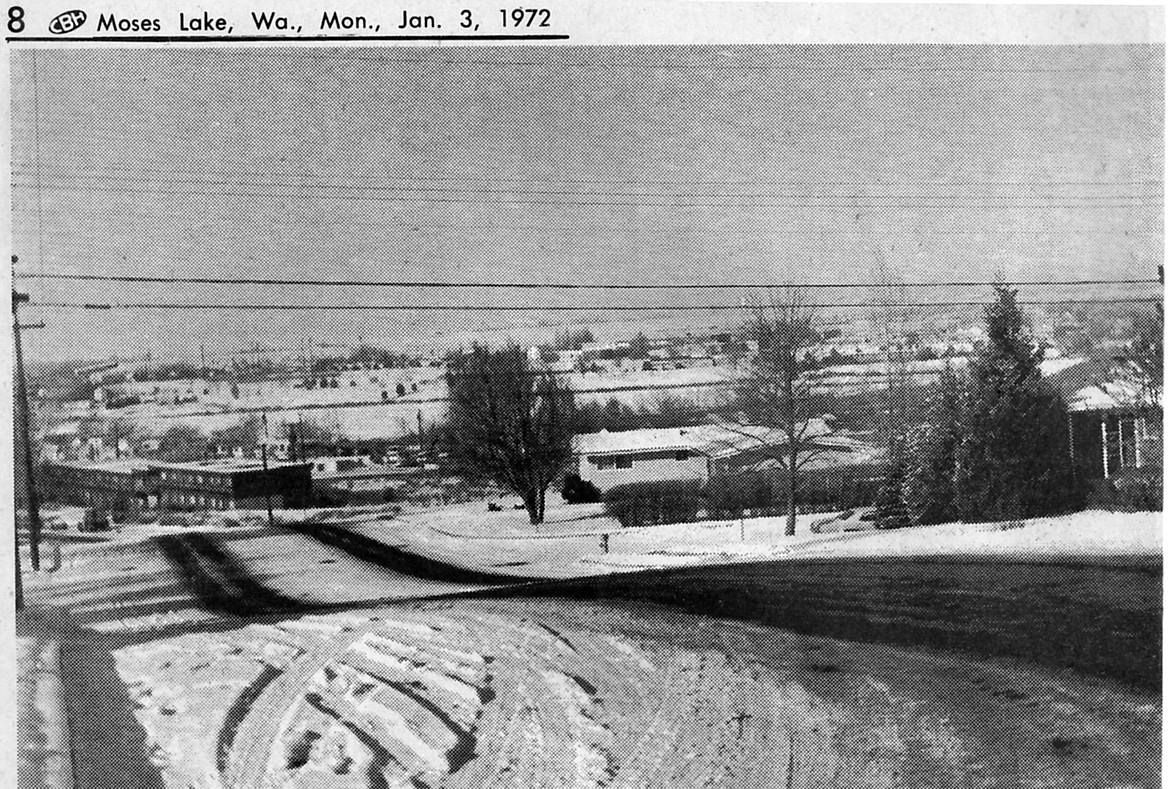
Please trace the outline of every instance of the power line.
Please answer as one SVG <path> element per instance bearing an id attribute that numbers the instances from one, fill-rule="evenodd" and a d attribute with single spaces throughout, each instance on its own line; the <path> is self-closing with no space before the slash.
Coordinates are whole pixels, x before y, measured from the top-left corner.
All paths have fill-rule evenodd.
<path id="1" fill-rule="evenodd" d="M 787 229 L 733 229 L 717 227 L 706 223 L 675 226 L 600 225 L 592 222 L 575 226 L 528 224 L 463 224 L 408 221 L 396 216 L 380 221 L 358 221 L 347 218 L 331 219 L 318 215 L 314 220 L 314 227 L 334 227 L 348 231 L 359 228 L 410 233 L 451 230 L 578 235 L 596 233 L 673 237 L 683 235 L 722 237 L 747 237 L 758 240 L 782 237 L 822 237 L 839 236 L 871 238 L 876 236 L 947 237 L 995 238 L 997 242 L 1006 237 L 1081 236 L 1119 236 L 1137 239 L 1163 235 L 1161 230 L 1107 229 L 1062 226 L 1039 229 L 1004 226 L 968 230 L 903 227 L 883 227 L 872 230 L 843 229 L 838 227 Z M 198 218 L 200 225 L 222 224 L 230 227 L 220 235 L 247 235 L 250 231 L 240 227 L 239 211 L 231 210 L 216 217 L 202 211 Z M 162 213 L 142 211 L 124 205 L 124 214 L 138 221 L 154 219 L 174 222 L 180 215 L 174 211 Z M 280 226 L 303 227 L 305 219 L 266 217 L 265 221 Z M 88 256 L 93 250 L 92 243 L 74 245 L 77 251 Z M 108 218 L 118 213 L 102 205 L 102 218 Z M 56 241 L 55 246 L 60 248 L 62 242 Z"/>
<path id="2" fill-rule="evenodd" d="M 33 280 L 159 284 L 189 284 L 324 287 L 468 288 L 494 288 L 542 290 L 741 290 L 783 288 L 785 284 L 747 283 L 590 283 L 484 282 L 353 280 L 335 280 L 164 276 L 80 274 L 57 272 L 13 272 L 16 277 Z M 794 285 L 799 290 L 890 288 L 991 287 L 999 283 L 991 281 L 949 281 L 945 282 L 837 283 L 815 283 Z M 1013 286 L 1057 286 L 1147 285 L 1160 283 L 1156 278 L 1143 279 L 1093 280 L 1041 280 L 1009 283 Z"/>
<path id="3" fill-rule="evenodd" d="M 829 199 L 845 201 L 830 203 L 743 202 L 654 202 L 563 200 L 487 199 L 483 197 L 436 197 L 417 195 L 404 196 L 344 194 L 314 194 L 227 190 L 205 191 L 198 190 L 138 189 L 84 185 L 68 186 L 49 184 L 41 185 L 13 182 L 16 188 L 85 193 L 90 192 L 120 194 L 157 195 L 180 197 L 233 197 L 290 200 L 321 200 L 325 199 L 387 203 L 466 204 L 499 205 L 529 205 L 553 207 L 701 208 L 798 208 L 821 209 L 899 209 L 903 210 L 942 209 L 952 207 L 947 203 L 916 204 L 904 203 L 867 204 L 856 200 L 850 201 L 848 196 L 825 196 Z M 1131 202 L 1061 203 L 963 203 L 957 207 L 968 209 L 978 208 L 995 209 L 1026 208 L 1033 210 L 1052 209 L 1154 208 L 1162 203 L 1162 198 L 1145 199 L 1136 196 Z M 1071 196 L 1063 199 L 1076 200 L 1085 199 Z"/>
<path id="4" fill-rule="evenodd" d="M 315 190 L 456 194 L 493 195 L 517 195 L 551 197 L 660 198 L 695 199 L 823 199 L 870 200 L 882 199 L 931 200 L 1017 200 L 1040 201 L 1067 200 L 1088 201 L 1161 199 L 1159 194 L 1076 195 L 1024 194 L 1002 195 L 968 194 L 888 194 L 762 193 L 752 194 L 596 191 L 533 189 L 488 189 L 475 187 L 425 186 L 313 182 L 303 180 L 288 182 L 238 177 L 220 179 L 99 175 L 51 174 L 47 176 L 63 181 L 94 180 L 115 183 L 185 185 L 204 187 L 235 186 Z M 92 188 L 88 183 L 74 183 L 80 189 Z M 16 184 L 28 187 L 32 184 Z"/>
<path id="5" fill-rule="evenodd" d="M 256 303 L 242 304 L 115 302 L 111 303 L 38 301 L 29 302 L 29 306 L 56 309 L 72 309 L 102 311 L 141 310 L 209 311 L 215 310 L 264 311 L 332 311 L 339 312 L 362 311 L 536 312 L 543 311 L 578 312 L 652 312 L 744 310 L 744 305 L 730 304 L 688 305 L 678 304 L 621 305 L 601 306 L 568 305 L 392 304 L 288 304 Z M 973 307 L 985 307 L 989 301 L 937 301 L 911 303 L 856 302 L 850 303 L 808 303 L 800 306 L 819 309 Z M 1161 302 L 1160 297 L 1130 297 L 1105 299 L 1025 300 L 1016 302 L 1021 305 L 1132 304 Z"/>
<path id="6" fill-rule="evenodd" d="M 1162 187 L 1162 179 L 1109 180 L 1105 181 L 1081 180 L 949 181 L 838 181 L 755 179 L 747 180 L 637 179 L 626 177 L 612 179 L 568 177 L 541 177 L 536 174 L 520 177 L 491 174 L 459 173 L 443 175 L 421 175 L 417 172 L 372 174 L 368 172 L 345 172 L 345 176 L 349 181 L 378 179 L 409 182 L 440 182 L 551 183 L 580 185 L 597 184 L 624 186 L 646 185 L 651 186 L 755 186 L 888 187 L 955 187 L 978 186 L 996 187 L 1093 186 L 1124 186 L 1145 185 Z M 298 179 L 313 174 L 304 172 L 251 171 L 214 169 L 198 171 L 133 167 L 119 164 L 109 164 L 99 167 L 68 171 L 68 173 L 89 171 L 98 176 L 102 170 L 112 173 L 130 173 L 135 176 L 161 173 L 176 176 L 204 176 L 258 180 L 264 177 Z M 110 175 L 115 178 L 128 176 Z"/>
<path id="7" fill-rule="evenodd" d="M 1123 67 L 1112 66 L 1104 67 L 1081 66 L 1077 67 L 1003 67 L 972 65 L 936 66 L 852 63 L 822 64 L 811 63 L 806 59 L 793 58 L 789 63 L 704 63 L 609 61 L 588 62 L 551 57 L 546 60 L 534 60 L 434 57 L 396 57 L 336 55 L 328 52 L 314 52 L 304 54 L 305 59 L 326 59 L 341 63 L 366 62 L 382 65 L 467 66 L 495 67 L 508 69 L 525 66 L 545 68 L 570 68 L 588 70 L 697 71 L 827 73 L 882 72 L 1009 74 L 1050 73 L 1065 74 L 1077 73 L 1090 74 L 1138 73 L 1152 70 L 1152 64 L 1136 63 Z"/>

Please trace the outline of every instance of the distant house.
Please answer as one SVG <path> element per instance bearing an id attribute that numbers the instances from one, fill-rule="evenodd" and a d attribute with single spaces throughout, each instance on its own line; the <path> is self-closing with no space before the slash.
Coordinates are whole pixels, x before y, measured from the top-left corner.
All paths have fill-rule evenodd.
<path id="1" fill-rule="evenodd" d="M 72 421 L 59 424 L 47 430 L 42 434 L 40 442 L 41 448 L 41 458 L 45 460 L 60 460 L 76 454 L 83 443 L 79 435 L 81 422 Z"/>
<path id="2" fill-rule="evenodd" d="M 768 456 L 785 443 L 785 434 L 781 430 L 759 426 L 717 425 L 702 425 L 690 427 L 603 432 L 578 435 L 574 441 L 578 475 L 604 491 L 618 485 L 636 482 L 690 479 L 704 481 L 715 475 L 745 471 L 762 471 L 777 465 Z M 872 448 L 846 437 L 833 435 L 826 420 L 819 418 L 808 421 L 805 437 L 825 450 L 825 460 L 817 465 L 851 464 L 865 462 L 872 453 Z"/>
<path id="3" fill-rule="evenodd" d="M 1160 403 L 1156 402 L 1145 385 L 1140 368 L 1123 358 L 1099 355 L 1070 365 L 1045 378 L 1062 392 L 1068 405 L 1070 450 L 1077 465 L 1090 478 L 1107 479 L 1129 469 L 1137 469 L 1161 463 L 1160 450 L 1162 413 Z"/>
<path id="4" fill-rule="evenodd" d="M 323 475 L 334 475 L 368 467 L 372 465 L 372 459 L 367 455 L 352 455 L 346 456 L 329 455 L 320 457 L 305 458 L 304 462 L 311 464 L 314 476 L 319 478 Z"/>
<path id="5" fill-rule="evenodd" d="M 715 366 L 715 360 L 712 356 L 675 356 L 664 358 L 648 358 L 643 364 L 644 370 L 665 371 L 677 369 L 689 369 L 701 367 L 710 367 Z"/>

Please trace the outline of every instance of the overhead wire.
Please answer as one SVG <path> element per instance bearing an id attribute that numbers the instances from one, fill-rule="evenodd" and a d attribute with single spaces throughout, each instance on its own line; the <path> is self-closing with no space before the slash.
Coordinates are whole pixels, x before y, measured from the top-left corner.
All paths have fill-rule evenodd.
<path id="1" fill-rule="evenodd" d="M 90 282 L 159 284 L 193 284 L 322 287 L 483 288 L 546 290 L 732 290 L 777 289 L 789 286 L 785 283 L 668 283 L 524 282 L 509 281 L 495 282 L 473 282 L 422 280 L 377 280 L 179 276 L 100 274 L 22 271 L 13 274 L 20 279 Z M 969 281 L 856 283 L 793 283 L 791 287 L 801 290 L 889 288 L 993 287 L 999 282 L 984 280 Z M 1155 278 L 1131 279 L 1037 280 L 1009 283 L 1014 287 L 1040 286 L 1061 287 L 1158 284 Z"/>
<path id="2" fill-rule="evenodd" d="M 244 303 L 240 304 L 179 302 L 89 302 L 29 301 L 31 307 L 106 311 L 123 310 L 168 310 L 201 311 L 222 310 L 257 311 L 390 311 L 517 312 L 547 311 L 568 312 L 655 312 L 744 310 L 745 304 L 716 304 L 696 305 L 674 304 L 620 305 L 541 305 L 429 304 L 304 304 Z M 842 309 L 972 307 L 985 307 L 989 302 L 975 300 L 894 303 L 878 301 L 842 303 L 803 303 L 798 306 L 811 309 Z M 1048 306 L 1087 304 L 1132 304 L 1161 302 L 1160 296 L 1096 299 L 1018 300 L 1019 305 Z"/>

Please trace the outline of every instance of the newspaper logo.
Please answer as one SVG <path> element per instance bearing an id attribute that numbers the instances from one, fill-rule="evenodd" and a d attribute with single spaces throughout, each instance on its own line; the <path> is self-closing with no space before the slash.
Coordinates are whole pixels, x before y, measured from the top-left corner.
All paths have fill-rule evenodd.
<path id="1" fill-rule="evenodd" d="M 49 24 L 49 31 L 54 34 L 59 35 L 66 34 L 78 29 L 85 23 L 87 16 L 85 12 L 81 10 L 70 10 L 62 13 L 56 16 Z"/>

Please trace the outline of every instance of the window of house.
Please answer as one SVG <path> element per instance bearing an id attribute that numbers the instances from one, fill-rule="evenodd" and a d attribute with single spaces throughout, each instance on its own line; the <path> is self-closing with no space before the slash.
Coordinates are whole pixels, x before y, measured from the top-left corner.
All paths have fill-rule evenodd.
<path id="1" fill-rule="evenodd" d="M 619 455 L 614 458 L 615 467 L 618 469 L 631 469 L 633 464 L 633 455 Z"/>
<path id="2" fill-rule="evenodd" d="M 600 470 L 610 469 L 614 467 L 614 459 L 611 457 L 595 457 L 591 459 L 595 466 Z"/>
<path id="3" fill-rule="evenodd" d="M 676 461 L 684 461 L 690 458 L 690 454 L 688 450 L 677 450 L 674 457 Z"/>

